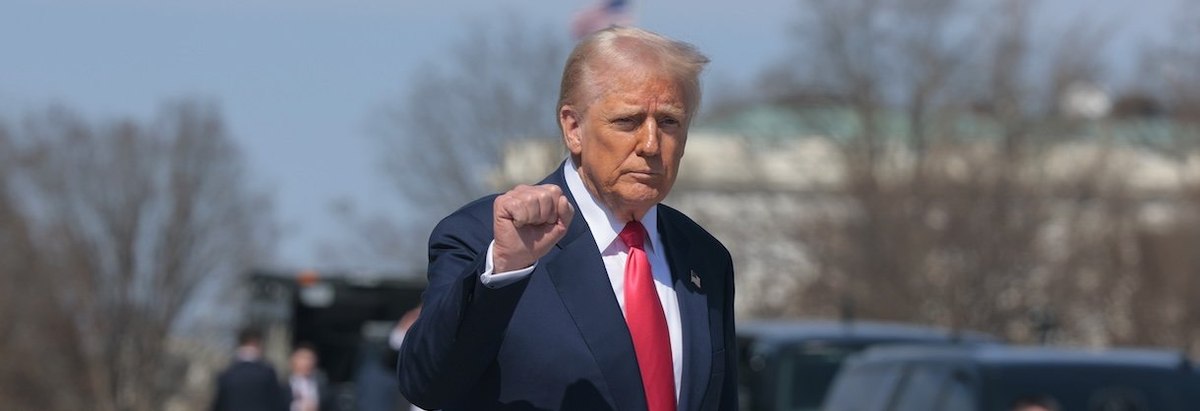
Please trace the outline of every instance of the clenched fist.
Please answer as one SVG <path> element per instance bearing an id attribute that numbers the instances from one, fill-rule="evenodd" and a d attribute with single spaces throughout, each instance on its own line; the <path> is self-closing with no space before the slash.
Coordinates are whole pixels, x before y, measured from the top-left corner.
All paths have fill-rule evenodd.
<path id="1" fill-rule="evenodd" d="M 496 198 L 493 205 L 494 242 L 493 249 L 493 272 L 500 273 L 522 269 L 530 266 L 547 253 L 565 234 L 574 215 L 574 209 L 560 187 L 551 183 L 537 186 L 520 185 Z"/>

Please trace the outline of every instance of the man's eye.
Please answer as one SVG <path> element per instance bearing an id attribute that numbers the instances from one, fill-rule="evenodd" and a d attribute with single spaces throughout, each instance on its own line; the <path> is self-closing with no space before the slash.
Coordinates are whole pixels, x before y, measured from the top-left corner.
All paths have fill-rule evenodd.
<path id="1" fill-rule="evenodd" d="M 621 117 L 616 119 L 612 121 L 612 124 L 618 129 L 625 131 L 631 130 L 637 127 L 638 123 L 637 119 L 631 116 L 626 117 Z"/>
<path id="2" fill-rule="evenodd" d="M 660 126 L 677 126 L 681 123 L 676 119 L 672 117 L 667 117 L 662 119 L 659 122 Z"/>

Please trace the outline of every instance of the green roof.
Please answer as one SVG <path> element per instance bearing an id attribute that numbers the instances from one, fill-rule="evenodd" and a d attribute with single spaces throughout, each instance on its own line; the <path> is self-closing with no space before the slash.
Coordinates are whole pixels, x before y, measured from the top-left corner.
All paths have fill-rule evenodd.
<path id="1" fill-rule="evenodd" d="M 695 125 L 698 131 L 742 136 L 752 142 L 768 144 L 807 136 L 823 136 L 844 141 L 863 134 L 863 125 L 859 115 L 849 108 L 842 106 L 809 107 L 799 108 L 764 104 L 729 113 L 702 119 Z M 1200 126 L 1176 122 L 1163 118 L 1116 119 L 1110 118 L 1093 121 L 1078 121 L 1068 120 L 1040 127 L 1038 133 L 1057 140 L 1083 138 L 1105 138 L 1130 144 L 1160 146 L 1177 143 L 1180 136 L 1186 136 L 1193 143 L 1200 143 Z M 934 117 L 929 126 L 934 138 L 952 136 L 956 139 L 998 138 L 1004 132 L 999 123 L 987 116 L 964 112 L 952 117 Z M 878 133 L 888 139 L 908 141 L 910 134 L 909 120 L 904 113 L 893 110 L 882 110 L 876 114 Z"/>

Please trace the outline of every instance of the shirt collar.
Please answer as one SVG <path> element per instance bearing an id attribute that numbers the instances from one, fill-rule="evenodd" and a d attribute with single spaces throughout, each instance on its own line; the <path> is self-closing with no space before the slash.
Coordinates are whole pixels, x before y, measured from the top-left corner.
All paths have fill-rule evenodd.
<path id="1" fill-rule="evenodd" d="M 572 159 L 568 156 L 563 169 L 567 188 L 574 198 L 578 207 L 577 212 L 583 216 L 589 228 L 598 248 L 602 253 L 612 245 L 627 222 L 617 219 L 605 205 L 597 200 L 591 192 L 587 190 Z M 650 252 L 659 242 L 659 235 L 657 227 L 657 205 L 649 209 L 640 221 L 646 229 L 649 237 L 646 246 Z"/>

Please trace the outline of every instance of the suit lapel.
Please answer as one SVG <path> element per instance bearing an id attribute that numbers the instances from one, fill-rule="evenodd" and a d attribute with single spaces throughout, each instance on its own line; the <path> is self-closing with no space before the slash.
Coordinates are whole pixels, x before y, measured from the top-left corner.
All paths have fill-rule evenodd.
<path id="1" fill-rule="evenodd" d="M 602 260 L 585 219 L 577 215 L 563 238 L 546 258 L 547 272 L 563 303 L 584 339 L 603 375 L 617 410 L 644 410 L 646 402 L 636 358 L 630 354 L 634 352 L 632 340 L 615 296 Z M 563 180 L 561 165 L 559 170 L 543 182 L 560 185 L 577 211 L 578 206 Z"/>
<path id="2" fill-rule="evenodd" d="M 673 287 L 678 297 L 683 335 L 682 388 L 680 392 L 679 410 L 695 410 L 703 408 L 701 403 L 708 385 L 711 372 L 712 348 L 707 299 L 703 292 L 702 283 L 692 264 L 691 249 L 687 238 L 672 225 L 671 214 L 667 213 L 660 206 L 658 222 L 659 229 L 672 274 Z"/>

